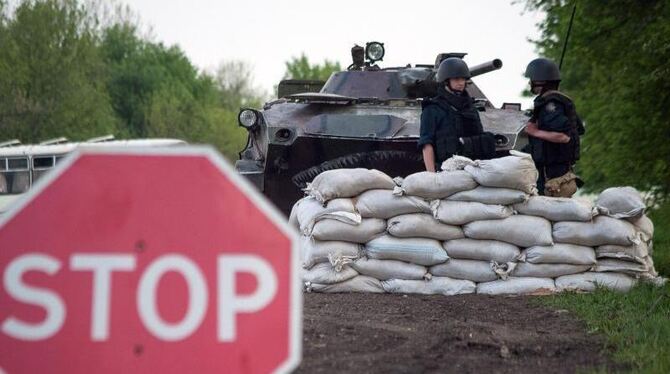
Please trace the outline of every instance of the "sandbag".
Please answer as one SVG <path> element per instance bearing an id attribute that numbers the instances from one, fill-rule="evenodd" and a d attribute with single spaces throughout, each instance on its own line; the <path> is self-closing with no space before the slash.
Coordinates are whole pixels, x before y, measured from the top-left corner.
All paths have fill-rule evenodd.
<path id="1" fill-rule="evenodd" d="M 600 246 L 596 248 L 596 257 L 600 259 L 603 258 L 607 258 L 637 262 L 643 264 L 645 263 L 645 258 L 649 256 L 648 245 L 644 242 L 639 242 L 641 243 L 629 246 L 624 246 L 610 245 Z"/>
<path id="2" fill-rule="evenodd" d="M 563 221 L 591 221 L 597 212 L 590 202 L 574 198 L 569 198 L 542 196 L 532 196 L 526 202 L 514 205 L 514 210 L 521 214 L 542 217 L 554 222 Z"/>
<path id="3" fill-rule="evenodd" d="M 434 265 L 446 261 L 448 257 L 440 242 L 434 239 L 418 238 L 395 238 L 389 235 L 385 235 L 368 242 L 365 246 L 365 252 L 368 258 L 383 260 L 394 260 L 403 261 L 426 266 Z"/>
<path id="4" fill-rule="evenodd" d="M 559 276 L 584 272 L 590 270 L 594 265 L 553 264 L 536 264 L 524 262 L 519 262 L 515 268 L 511 273 L 511 276 L 516 277 L 528 277 L 551 278 L 559 277 Z"/>
<path id="5" fill-rule="evenodd" d="M 391 293 L 418 294 L 439 294 L 447 296 L 474 293 L 476 289 L 475 283 L 467 280 L 460 280 L 443 277 L 435 277 L 430 280 L 409 280 L 393 279 L 381 282 L 382 286 L 386 292 Z"/>
<path id="6" fill-rule="evenodd" d="M 532 157 L 528 154 L 512 150 L 510 156 L 488 160 L 477 160 L 474 165 L 465 166 L 464 170 L 472 175 L 477 183 L 484 186 L 493 187 L 507 188 L 524 191 L 525 193 L 534 194 L 537 192 L 536 183 L 538 176 L 538 172 L 535 167 Z"/>
<path id="7" fill-rule="evenodd" d="M 552 293 L 556 291 L 554 280 L 550 278 L 522 277 L 510 277 L 505 280 L 499 280 L 483 283 L 479 283 L 476 290 L 478 294 L 496 295 L 511 294 L 543 294 Z"/>
<path id="8" fill-rule="evenodd" d="M 331 284 L 319 284 L 308 282 L 305 283 L 305 291 L 309 292 L 326 293 L 385 293 L 380 281 L 375 278 L 359 275 L 348 280 L 342 282 Z"/>
<path id="9" fill-rule="evenodd" d="M 535 246 L 525 249 L 519 257 L 519 261 L 537 264 L 562 264 L 585 265 L 594 265 L 596 262 L 596 257 L 594 249 L 590 247 L 561 243 L 557 243 L 551 246 Z"/>
<path id="10" fill-rule="evenodd" d="M 649 271 L 648 263 L 646 257 L 643 263 L 639 263 L 614 259 L 599 259 L 596 265 L 593 270 L 597 272 L 615 272 L 638 276 Z"/>
<path id="11" fill-rule="evenodd" d="M 355 209 L 362 217 L 369 218 L 377 218 L 386 219 L 403 214 L 418 213 L 431 213 L 430 206 L 428 202 L 421 198 L 410 196 L 394 196 L 390 190 L 369 190 L 360 195 L 356 200 Z"/>
<path id="12" fill-rule="evenodd" d="M 325 219 L 333 219 L 352 224 L 357 224 L 361 222 L 361 217 L 356 211 L 353 201 L 350 199 L 335 199 L 328 202 L 325 206 L 312 197 L 305 197 L 297 202 L 294 206 L 291 214 L 295 216 L 294 220 L 297 221 L 301 234 L 308 236 L 310 235 L 314 225 L 320 220 Z"/>
<path id="13" fill-rule="evenodd" d="M 502 241 L 516 245 L 520 247 L 529 247 L 539 245 L 553 245 L 551 225 L 549 221 L 540 217 L 518 215 L 514 215 L 507 218 L 499 220 L 495 220 L 477 221 L 466 224 L 463 229 L 466 237 L 474 239 L 485 239 Z"/>
<path id="14" fill-rule="evenodd" d="M 321 220 L 314 225 L 312 232 L 312 238 L 323 241 L 329 241 L 334 240 L 361 243 L 363 244 L 373 239 L 386 231 L 386 221 L 382 219 L 372 218 L 364 218 L 360 224 L 354 225 L 336 220 L 330 219 L 325 219 Z"/>
<path id="15" fill-rule="evenodd" d="M 372 189 L 387 189 L 391 190 L 396 186 L 391 177 L 380 171 L 373 169 L 356 168 L 352 169 L 335 169 L 325 171 L 316 176 L 312 182 L 307 184 L 305 191 L 308 195 L 312 196 L 318 201 L 323 203 L 336 198 L 345 198 L 357 196 L 363 192 Z"/>
<path id="16" fill-rule="evenodd" d="M 459 192 L 447 197 L 447 200 L 460 201 L 477 202 L 485 204 L 502 205 L 511 205 L 524 202 L 529 198 L 529 195 L 522 191 L 518 190 L 503 188 L 498 188 L 482 186 L 479 186 L 471 190 Z"/>
<path id="17" fill-rule="evenodd" d="M 440 172 L 430 172 L 426 171 L 412 174 L 403 179 L 396 179 L 396 182 L 401 182 L 398 187 L 394 189 L 394 194 L 414 196 L 430 199 L 441 199 L 458 192 L 473 189 L 478 186 L 471 175 L 464 171 Z"/>
<path id="18" fill-rule="evenodd" d="M 493 262 L 487 261 L 456 259 L 449 259 L 447 262 L 430 267 L 429 271 L 433 276 L 444 277 L 448 277 L 458 279 L 464 279 L 476 282 L 484 282 L 498 279 L 500 275 L 506 275 L 509 269 L 507 268 L 508 264 L 499 265 Z"/>
<path id="19" fill-rule="evenodd" d="M 430 214 L 417 213 L 413 214 L 405 214 L 390 218 L 388 221 L 387 229 L 390 234 L 396 237 L 420 237 L 441 240 L 448 240 L 464 238 L 463 230 L 457 226 L 444 224 L 438 221 Z"/>
<path id="20" fill-rule="evenodd" d="M 504 242 L 492 240 L 480 240 L 466 239 L 451 240 L 443 243 L 444 248 L 450 258 L 489 261 L 493 261 L 501 263 L 511 262 L 515 261 L 520 254 L 520 250 L 517 246 Z"/>
<path id="21" fill-rule="evenodd" d="M 430 278 L 426 267 L 411 263 L 393 260 L 381 260 L 364 258 L 360 258 L 349 265 L 360 274 L 373 277 L 380 280 L 396 279 L 415 280 L 421 280 L 426 278 Z"/>
<path id="22" fill-rule="evenodd" d="M 636 279 L 624 274 L 618 273 L 610 273 L 584 272 L 586 273 L 567 275 L 559 277 L 555 280 L 555 284 L 558 291 L 578 291 L 593 292 L 599 287 L 603 287 L 614 291 L 627 292 L 637 283 Z"/>
<path id="23" fill-rule="evenodd" d="M 627 220 L 632 223 L 641 234 L 642 240 L 649 241 L 653 239 L 654 229 L 654 225 L 650 218 L 645 215 L 639 217 L 629 218 Z"/>
<path id="24" fill-rule="evenodd" d="M 431 202 L 431 207 L 434 217 L 441 222 L 452 225 L 463 225 L 473 221 L 502 219 L 511 216 L 513 213 L 512 209 L 506 206 L 498 205 L 488 205 L 476 202 L 467 202 L 443 200 L 435 200 Z"/>
<path id="25" fill-rule="evenodd" d="M 362 245 L 354 243 L 339 241 L 317 241 L 307 237 L 303 237 L 300 242 L 302 257 L 303 259 L 302 266 L 308 269 L 318 263 L 332 261 L 343 258 L 353 260 L 359 257 Z"/>
<path id="26" fill-rule="evenodd" d="M 308 270 L 303 270 L 302 277 L 303 281 L 320 284 L 331 284 L 345 281 L 358 275 L 358 272 L 349 266 L 344 266 L 339 272 L 329 263 L 325 262 L 316 264 Z"/>
<path id="27" fill-rule="evenodd" d="M 439 168 L 443 171 L 453 171 L 462 170 L 468 165 L 475 165 L 475 161 L 469 158 L 463 156 L 457 155 L 453 155 L 453 156 L 444 161 Z"/>
<path id="28" fill-rule="evenodd" d="M 608 244 L 626 246 L 639 243 L 639 239 L 636 233 L 635 227 L 629 222 L 605 216 L 596 216 L 592 222 L 558 222 L 553 225 L 553 237 L 555 242 L 581 245 L 594 247 Z"/>
<path id="29" fill-rule="evenodd" d="M 605 190 L 599 195 L 595 202 L 596 207 L 601 214 L 616 218 L 623 218 L 638 217 L 643 215 L 646 207 L 640 194 L 634 187 L 613 187 Z"/>

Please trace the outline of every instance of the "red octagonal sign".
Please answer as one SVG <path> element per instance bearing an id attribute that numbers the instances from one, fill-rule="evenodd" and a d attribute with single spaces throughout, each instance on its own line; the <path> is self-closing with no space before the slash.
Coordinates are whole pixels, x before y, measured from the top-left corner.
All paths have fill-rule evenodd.
<path id="1" fill-rule="evenodd" d="M 300 358 L 302 298 L 298 273 L 298 256 L 294 235 L 279 213 L 212 149 L 203 147 L 162 149 L 86 150 L 70 156 L 59 169 L 51 173 L 1 220 L 0 227 L 0 270 L 3 276 L 0 291 L 0 370 L 9 374 L 56 372 L 79 373 L 145 372 L 168 373 L 242 372 L 247 373 L 287 372 L 296 366 Z"/>

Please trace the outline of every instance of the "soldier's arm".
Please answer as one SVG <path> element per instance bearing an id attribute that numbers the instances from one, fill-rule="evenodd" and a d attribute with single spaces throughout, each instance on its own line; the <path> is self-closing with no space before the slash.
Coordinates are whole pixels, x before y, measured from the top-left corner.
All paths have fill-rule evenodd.
<path id="1" fill-rule="evenodd" d="M 547 141 L 555 143 L 567 143 L 571 140 L 569 136 L 561 132 L 550 131 L 540 130 L 535 122 L 528 122 L 525 131 L 528 135 Z"/>
<path id="2" fill-rule="evenodd" d="M 423 108 L 421 116 L 420 135 L 418 145 L 422 152 L 424 164 L 427 171 L 435 172 L 435 155 L 434 151 L 435 137 L 437 122 L 436 114 L 434 112 L 434 108 L 428 106 Z"/>
<path id="3" fill-rule="evenodd" d="M 431 172 L 435 172 L 435 156 L 434 149 L 432 144 L 427 144 L 423 146 L 422 155 L 423 153 L 423 159 L 426 170 L 427 171 Z"/>
<path id="4" fill-rule="evenodd" d="M 561 102 L 555 100 L 551 100 L 546 104 L 544 105 L 539 114 L 539 122 L 541 125 L 541 131 L 568 133 L 571 131 L 571 126 L 570 121 L 566 113 L 564 106 Z"/>

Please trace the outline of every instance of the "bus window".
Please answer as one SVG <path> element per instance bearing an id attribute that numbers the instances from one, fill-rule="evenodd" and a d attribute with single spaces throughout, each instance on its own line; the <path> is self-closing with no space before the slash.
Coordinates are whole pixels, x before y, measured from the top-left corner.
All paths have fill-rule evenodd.
<path id="1" fill-rule="evenodd" d="M 0 159 L 0 164 L 3 164 L 3 167 L 0 167 L 0 174 L 4 177 L 0 181 L 0 187 L 4 187 L 0 193 L 5 194 L 18 194 L 26 192 L 30 186 L 30 176 L 28 168 L 28 160 L 27 156 L 22 158 L 4 158 Z"/>
<path id="2" fill-rule="evenodd" d="M 46 173 L 54 167 L 55 161 L 55 156 L 33 156 L 33 183 L 43 176 Z"/>

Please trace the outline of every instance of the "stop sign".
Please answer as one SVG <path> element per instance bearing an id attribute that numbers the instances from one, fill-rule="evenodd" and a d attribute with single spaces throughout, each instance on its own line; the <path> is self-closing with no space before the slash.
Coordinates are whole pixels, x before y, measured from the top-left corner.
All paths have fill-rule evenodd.
<path id="1" fill-rule="evenodd" d="M 302 297 L 298 272 L 298 255 L 294 234 L 277 211 L 210 147 L 187 147 L 166 149 L 143 149 L 83 150 L 70 156 L 22 199 L 0 222 L 0 271 L 3 275 L 0 290 L 0 372 L 12 373 L 61 372 L 83 373 L 100 372 L 243 372 L 255 373 L 292 370 L 300 360 Z"/>

